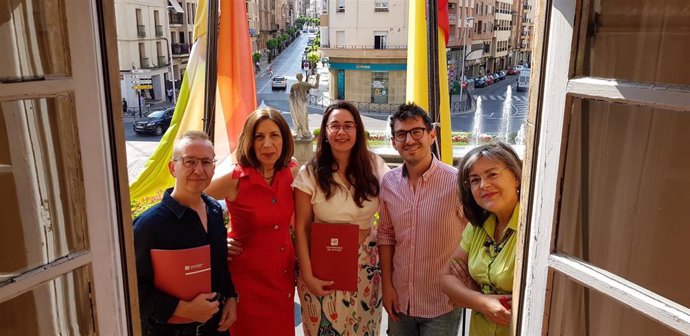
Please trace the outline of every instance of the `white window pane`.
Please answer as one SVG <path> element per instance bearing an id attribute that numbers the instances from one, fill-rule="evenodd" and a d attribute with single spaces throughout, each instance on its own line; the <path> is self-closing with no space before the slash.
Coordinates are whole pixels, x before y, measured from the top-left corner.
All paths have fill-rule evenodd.
<path id="1" fill-rule="evenodd" d="M 86 230 L 84 208 L 84 187 L 73 102 L 67 95 L 55 98 L 6 102 L 0 104 L 0 146 L 5 146 L 0 153 L 9 153 L 9 158 L 0 158 L 0 191 L 0 203 L 2 207 L 2 224 L 0 228 L 0 273 L 7 277 L 44 265 L 72 252 L 86 249 L 88 240 Z"/>
<path id="2" fill-rule="evenodd" d="M 93 320 L 92 304 L 90 299 L 91 273 L 89 267 L 82 267 L 55 279 L 8 301 L 0 303 L 0 335 L 42 336 L 47 335 L 96 335 L 96 324 Z"/>
<path id="3" fill-rule="evenodd" d="M 626 306 L 613 299 L 594 290 L 588 289 L 579 284 L 572 281 L 557 271 L 554 276 L 552 291 L 553 295 L 548 316 L 549 322 L 548 335 L 633 335 L 637 336 L 648 335 L 682 335 L 633 309 Z"/>
<path id="4" fill-rule="evenodd" d="M 685 256 L 690 234 L 687 211 L 690 199 L 690 150 L 686 141 L 690 123 L 690 113 L 587 100 L 574 99 L 569 135 L 561 206 L 555 250 L 574 256 L 617 275 L 686 307 L 690 307 L 690 293 L 687 289 L 690 273 Z"/>
<path id="5" fill-rule="evenodd" d="M 64 0 L 10 0 L 0 2 L 0 40 L 3 46 L 0 50 L 0 82 L 23 80 L 42 77 L 46 75 L 54 75 L 67 76 L 71 74 L 69 46 L 67 35 Z"/>
<path id="6" fill-rule="evenodd" d="M 682 0 L 658 1 L 632 0 L 606 0 L 597 2 L 592 14 L 582 16 L 591 20 L 580 26 L 589 32 L 584 52 L 586 61 L 575 73 L 587 76 L 622 79 L 642 82 L 690 85 L 690 70 L 684 57 L 679 56 L 690 54 L 690 21 L 687 17 L 690 13 L 690 2 Z"/>

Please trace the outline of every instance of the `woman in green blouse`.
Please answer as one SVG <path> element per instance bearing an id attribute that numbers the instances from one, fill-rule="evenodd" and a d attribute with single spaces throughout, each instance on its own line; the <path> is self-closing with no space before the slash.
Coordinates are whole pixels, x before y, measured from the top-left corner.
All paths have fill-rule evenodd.
<path id="1" fill-rule="evenodd" d="M 454 254 L 441 278 L 442 289 L 455 305 L 472 309 L 472 315 L 470 323 L 470 335 L 508 335 L 511 318 L 511 304 L 519 207 L 519 191 L 521 176 L 521 160 L 510 146 L 500 142 L 495 142 L 474 148 L 465 155 L 458 168 L 458 178 L 460 197 L 465 215 L 472 225 L 468 225 L 463 233 L 460 245 Z"/>

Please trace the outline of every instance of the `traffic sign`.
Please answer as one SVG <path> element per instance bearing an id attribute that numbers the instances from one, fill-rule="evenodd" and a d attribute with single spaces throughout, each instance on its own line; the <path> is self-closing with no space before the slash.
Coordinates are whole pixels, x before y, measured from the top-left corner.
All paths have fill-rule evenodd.
<path id="1" fill-rule="evenodd" d="M 153 77 L 150 75 L 133 75 L 132 78 L 139 79 L 150 79 Z"/>
<path id="2" fill-rule="evenodd" d="M 150 79 L 137 79 L 132 81 L 132 84 L 136 85 L 139 84 L 152 84 L 152 80 Z"/>
<path id="3" fill-rule="evenodd" d="M 139 90 L 153 89 L 153 85 L 135 85 L 131 87 L 134 89 Z"/>

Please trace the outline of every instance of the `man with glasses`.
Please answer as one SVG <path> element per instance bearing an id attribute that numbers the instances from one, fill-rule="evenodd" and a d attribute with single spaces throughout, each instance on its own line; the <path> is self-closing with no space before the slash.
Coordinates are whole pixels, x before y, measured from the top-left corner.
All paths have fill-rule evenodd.
<path id="1" fill-rule="evenodd" d="M 166 190 L 161 201 L 134 220 L 134 234 L 140 311 L 143 335 L 228 335 L 227 330 L 236 319 L 236 307 L 237 295 L 230 277 L 227 264 L 226 230 L 223 221 L 221 206 L 214 200 L 201 192 L 210 184 L 215 168 L 214 149 L 206 134 L 201 132 L 189 131 L 175 143 L 172 160 L 168 164 L 170 173 L 175 177 L 174 188 Z M 154 274 L 151 256 L 151 249 L 170 250 L 178 250 L 199 247 L 208 244 L 210 248 L 211 280 L 211 292 L 200 294 L 190 301 L 181 300 L 158 289 L 154 284 Z M 172 316 L 192 321 L 188 323 L 167 323 Z"/>
<path id="2" fill-rule="evenodd" d="M 388 172 L 381 181 L 380 206 L 380 221 L 377 238 L 382 274 L 383 305 L 389 316 L 389 335 L 421 335 L 432 336 L 457 335 L 461 316 L 461 310 L 452 308 L 447 296 L 442 292 L 439 281 L 440 275 L 458 244 L 467 221 L 462 214 L 456 182 L 457 170 L 434 157 L 430 148 L 436 137 L 428 114 L 420 107 L 412 103 L 402 105 L 390 118 L 393 145 L 403 159 L 403 165 Z"/>

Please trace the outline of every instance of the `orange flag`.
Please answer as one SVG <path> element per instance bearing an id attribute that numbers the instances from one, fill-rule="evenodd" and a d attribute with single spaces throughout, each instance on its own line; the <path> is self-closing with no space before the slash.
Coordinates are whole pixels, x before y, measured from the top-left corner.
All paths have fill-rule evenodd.
<path id="1" fill-rule="evenodd" d="M 233 0 L 221 0 L 220 7 L 220 27 L 218 39 L 218 79 L 217 86 L 226 128 L 230 151 L 235 151 L 246 117 L 257 108 L 256 91 L 252 61 L 251 47 L 245 2 Z"/>

